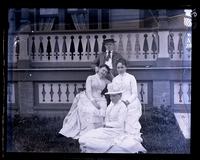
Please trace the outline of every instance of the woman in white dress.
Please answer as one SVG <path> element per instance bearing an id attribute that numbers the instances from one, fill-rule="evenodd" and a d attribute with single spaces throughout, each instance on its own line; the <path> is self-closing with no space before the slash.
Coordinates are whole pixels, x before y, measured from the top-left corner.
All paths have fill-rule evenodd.
<path id="1" fill-rule="evenodd" d="M 125 149 L 120 151 L 122 152 L 128 152 L 135 153 L 140 151 L 141 152 L 146 152 L 145 148 L 141 145 L 142 140 L 140 130 L 141 130 L 141 126 L 139 120 L 142 114 L 142 107 L 140 101 L 138 97 L 137 88 L 137 84 L 136 80 L 134 76 L 126 72 L 127 66 L 127 62 L 123 59 L 119 59 L 117 62 L 117 68 L 118 74 L 113 80 L 113 82 L 121 83 L 120 84 L 124 90 L 123 94 L 122 95 L 122 100 L 126 105 L 128 110 L 127 112 L 127 116 L 125 124 L 125 134 L 120 137 L 121 141 L 122 142 L 118 143 L 118 147 L 123 148 Z"/>
<path id="2" fill-rule="evenodd" d="M 120 85 L 116 83 L 109 83 L 107 89 L 108 87 L 108 92 L 105 94 L 110 94 L 111 103 L 109 105 L 106 111 L 105 123 L 103 127 L 96 129 L 91 130 L 86 133 L 79 138 L 80 147 L 82 152 L 91 153 L 107 153 L 113 146 L 121 135 L 123 135 L 125 126 L 125 121 L 127 114 L 127 108 L 125 104 L 121 101 L 122 92 L 123 92 Z"/>
<path id="3" fill-rule="evenodd" d="M 98 73 L 95 74 L 88 77 L 86 81 L 86 90 L 81 92 L 77 94 L 67 115 L 64 119 L 62 129 L 58 132 L 64 136 L 74 138 L 72 139 L 77 139 L 83 134 L 87 132 L 92 129 L 97 128 L 102 126 L 105 118 L 105 114 L 107 106 L 107 102 L 104 95 L 101 93 L 109 82 L 105 77 L 106 77 L 110 69 L 107 65 L 101 65 Z"/>

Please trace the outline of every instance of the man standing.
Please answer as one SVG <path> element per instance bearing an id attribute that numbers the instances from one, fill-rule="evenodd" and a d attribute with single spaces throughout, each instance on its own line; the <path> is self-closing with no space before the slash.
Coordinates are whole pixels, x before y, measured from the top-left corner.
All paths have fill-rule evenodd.
<path id="1" fill-rule="evenodd" d="M 100 65 L 104 64 L 108 65 L 111 70 L 110 73 L 107 78 L 108 78 L 111 82 L 113 78 L 118 74 L 117 71 L 116 64 L 119 58 L 120 59 L 125 59 L 121 56 L 122 55 L 114 51 L 114 43 L 117 42 L 113 40 L 115 39 L 105 39 L 104 42 L 106 50 L 106 52 L 104 52 L 100 53 L 96 59 L 92 62 L 92 68 L 96 71 L 94 72 L 98 72 L 99 68 Z"/>

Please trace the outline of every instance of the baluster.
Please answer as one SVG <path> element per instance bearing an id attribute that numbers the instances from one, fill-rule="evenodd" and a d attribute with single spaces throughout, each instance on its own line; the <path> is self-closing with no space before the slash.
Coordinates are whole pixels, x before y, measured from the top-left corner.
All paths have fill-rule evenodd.
<path id="1" fill-rule="evenodd" d="M 42 91 L 43 98 L 43 102 L 45 102 L 45 97 L 46 93 L 45 88 L 45 84 L 41 85 L 43 86 Z"/>
<path id="2" fill-rule="evenodd" d="M 101 36 L 103 37 L 102 50 L 102 52 L 106 52 L 106 49 L 104 41 L 106 39 L 106 35 Z"/>
<path id="3" fill-rule="evenodd" d="M 57 53 L 53 55 L 56 56 L 56 61 L 58 59 L 59 53 L 58 55 L 59 51 L 59 47 L 58 40 L 58 36 L 55 36 L 55 43 L 54 52 Z"/>
<path id="4" fill-rule="evenodd" d="M 174 49 L 175 51 L 174 41 L 173 36 L 174 38 L 174 34 L 172 33 L 170 33 L 168 37 L 168 52 L 169 54 L 171 59 L 172 59 L 174 54 L 175 54 Z"/>
<path id="5" fill-rule="evenodd" d="M 52 51 L 50 40 L 51 38 L 49 35 L 47 38 L 48 40 L 47 45 L 47 49 L 46 49 L 48 60 L 50 60 L 50 57 L 53 55 L 50 54 Z"/>
<path id="6" fill-rule="evenodd" d="M 74 97 L 75 97 L 78 91 L 77 90 L 77 84 L 75 82 L 74 86 L 74 90 L 73 94 L 74 92 Z"/>
<path id="7" fill-rule="evenodd" d="M 189 100 L 190 103 L 191 101 L 191 84 L 189 82 L 188 86 L 188 90 L 187 93 Z"/>
<path id="8" fill-rule="evenodd" d="M 78 53 L 79 59 L 80 60 L 81 60 L 83 55 L 82 53 L 83 51 L 82 40 L 81 42 L 82 36 L 77 37 L 79 38 L 78 50 L 79 54 Z"/>
<path id="9" fill-rule="evenodd" d="M 139 38 L 139 34 L 138 33 L 134 36 L 136 36 L 135 49 L 136 58 L 138 59 L 140 54 L 140 47 Z"/>
<path id="10" fill-rule="evenodd" d="M 39 52 L 40 60 L 42 60 L 42 58 L 44 55 L 43 56 L 44 51 L 43 42 L 42 43 L 43 37 L 40 36 L 39 40 L 40 39 L 39 49 L 38 52 Z"/>
<path id="11" fill-rule="evenodd" d="M 31 54 L 33 61 L 35 57 L 36 48 L 35 45 L 35 37 L 32 37 L 32 46 L 31 50 L 32 54 Z"/>
<path id="12" fill-rule="evenodd" d="M 180 82 L 179 86 L 180 86 L 178 94 L 179 94 L 179 102 L 182 102 L 182 94 L 183 96 L 182 84 Z"/>
<path id="13" fill-rule="evenodd" d="M 153 37 L 151 49 L 153 51 L 152 55 L 153 53 L 153 58 L 154 60 L 157 54 L 157 47 L 156 43 L 155 36 L 153 33 L 152 36 Z"/>
<path id="14" fill-rule="evenodd" d="M 69 88 L 69 84 L 66 84 L 66 92 L 65 92 L 67 99 L 66 101 L 69 102 L 69 93 L 70 95 Z"/>
<path id="15" fill-rule="evenodd" d="M 144 39 L 145 37 L 143 47 L 144 54 L 143 52 L 145 59 L 147 59 L 147 55 L 150 53 L 146 52 L 149 50 L 147 37 L 149 36 L 146 34 L 144 34 Z"/>
<path id="16" fill-rule="evenodd" d="M 122 34 L 120 34 L 119 37 L 118 52 L 122 55 L 124 54 L 124 49 L 122 39 Z"/>
<path id="17" fill-rule="evenodd" d="M 179 58 L 181 58 L 183 54 L 183 46 L 182 37 L 182 33 L 179 33 L 179 37 L 178 46 L 178 53 L 176 54 L 179 54 Z"/>
<path id="18" fill-rule="evenodd" d="M 15 45 L 15 49 L 17 60 L 19 59 L 20 50 L 20 46 L 19 37 L 16 37 Z"/>
<path id="19" fill-rule="evenodd" d="M 90 37 L 88 34 L 86 37 L 87 40 L 86 45 L 86 54 L 88 61 L 91 55 L 90 51 L 91 53 L 91 50 L 90 39 L 89 41 Z"/>
<path id="20" fill-rule="evenodd" d="M 130 59 L 131 55 L 132 48 L 131 43 L 131 34 L 128 34 L 127 37 L 128 38 L 127 45 L 127 50 L 126 48 L 127 51 L 128 59 Z"/>
<path id="21" fill-rule="evenodd" d="M 98 39 L 98 35 L 95 35 L 94 39 L 95 37 L 94 50 L 94 54 L 95 58 L 97 58 L 99 50 L 98 40 L 96 39 Z"/>
<path id="22" fill-rule="evenodd" d="M 65 61 L 67 55 L 67 53 L 66 55 L 67 51 L 66 38 L 66 36 L 63 36 L 63 41 L 62 50 L 64 58 Z"/>
<path id="23" fill-rule="evenodd" d="M 61 102 L 61 93 L 62 95 L 61 88 L 61 84 L 58 84 L 58 88 L 59 86 L 58 90 L 59 102 Z"/>
<path id="24" fill-rule="evenodd" d="M 51 84 L 50 94 L 51 98 L 51 102 L 53 102 L 53 93 L 54 95 L 53 88 L 53 84 Z"/>
<path id="25" fill-rule="evenodd" d="M 144 101 L 144 97 L 143 97 L 145 93 L 143 88 L 144 84 L 143 83 L 139 84 L 141 85 L 140 96 L 141 94 L 141 100 L 142 104 Z"/>
<path id="26" fill-rule="evenodd" d="M 71 59 L 72 60 L 73 60 L 75 55 L 74 53 L 75 51 L 75 47 L 73 39 L 74 39 L 74 36 L 71 36 L 71 40 L 70 49 L 71 55 L 70 53 Z"/>

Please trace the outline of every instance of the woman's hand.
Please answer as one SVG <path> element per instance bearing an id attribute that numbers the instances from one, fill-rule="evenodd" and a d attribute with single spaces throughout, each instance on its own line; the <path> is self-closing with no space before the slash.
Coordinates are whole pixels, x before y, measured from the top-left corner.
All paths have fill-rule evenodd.
<path id="1" fill-rule="evenodd" d="M 94 99 L 91 101 L 94 106 L 98 109 L 100 109 L 101 108 L 99 104 L 97 103 L 95 99 Z"/>
<path id="2" fill-rule="evenodd" d="M 98 73 L 99 69 L 99 67 L 95 66 L 95 73 Z"/>
<path id="3" fill-rule="evenodd" d="M 130 103 L 128 100 L 124 100 L 126 101 L 122 101 L 124 102 L 127 107 Z"/>
<path id="4" fill-rule="evenodd" d="M 97 103 L 96 102 L 95 106 L 97 109 L 101 109 L 101 106 Z"/>

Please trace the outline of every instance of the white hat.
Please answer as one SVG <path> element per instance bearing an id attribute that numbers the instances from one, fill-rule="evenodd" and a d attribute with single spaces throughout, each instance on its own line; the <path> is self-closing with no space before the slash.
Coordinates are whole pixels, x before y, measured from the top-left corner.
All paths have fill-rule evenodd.
<path id="1" fill-rule="evenodd" d="M 107 94 L 116 94 L 123 93 L 123 90 L 120 83 L 118 83 L 114 82 L 116 83 L 111 82 L 113 83 L 108 84 L 108 88 L 107 86 L 108 92 L 104 93 Z"/>

